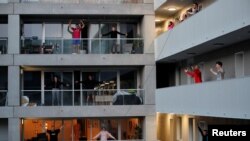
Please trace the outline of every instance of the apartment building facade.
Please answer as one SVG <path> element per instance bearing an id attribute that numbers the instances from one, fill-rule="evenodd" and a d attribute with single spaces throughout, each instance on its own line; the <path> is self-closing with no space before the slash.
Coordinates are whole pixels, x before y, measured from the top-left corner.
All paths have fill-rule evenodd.
<path id="1" fill-rule="evenodd" d="M 61 129 L 57 134 L 58 140 L 70 141 L 77 140 L 92 140 L 104 126 L 117 140 L 144 140 L 151 141 L 156 140 L 155 91 L 156 81 L 154 53 L 154 45 L 155 29 L 153 0 L 48 0 L 7 0 L 0 3 L 0 52 L 0 91 L 1 95 L 0 108 L 0 141 L 6 141 L 47 140 L 54 136 L 47 131 Z M 81 32 L 81 37 L 80 41 L 73 40 L 68 28 L 68 24 L 71 19 L 73 28 L 83 19 L 85 25 Z M 116 38 L 103 34 L 111 32 L 113 26 L 119 33 Z M 75 51 L 79 44 L 79 50 Z"/>
<path id="2" fill-rule="evenodd" d="M 199 130 L 198 126 L 203 130 L 207 130 L 209 125 L 249 125 L 250 121 L 249 114 L 249 83 L 250 65 L 249 67 L 250 52 L 249 48 L 250 42 L 249 36 L 250 26 L 250 20 L 249 16 L 250 2 L 246 0 L 237 1 L 229 0 L 207 0 L 187 1 L 155 0 L 156 24 L 156 28 L 157 36 L 155 40 L 155 57 L 157 69 L 156 111 L 157 113 L 157 139 L 164 141 L 172 141 L 176 140 L 189 141 L 202 141 L 202 134 Z M 196 84 L 191 76 L 187 75 L 184 70 L 187 69 L 192 72 L 192 66 L 198 65 L 201 75 L 202 83 Z M 216 61 L 222 62 L 224 71 L 224 80 L 217 80 L 216 76 L 209 69 L 216 70 Z M 192 11 L 193 3 L 197 3 L 200 9 L 194 13 L 189 11 Z M 170 21 L 174 22 L 174 28 L 167 29 Z"/>

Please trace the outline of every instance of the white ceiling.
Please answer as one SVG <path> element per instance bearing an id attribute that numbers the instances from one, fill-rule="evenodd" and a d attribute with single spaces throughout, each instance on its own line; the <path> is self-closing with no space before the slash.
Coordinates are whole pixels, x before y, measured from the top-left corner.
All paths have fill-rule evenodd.
<path id="1" fill-rule="evenodd" d="M 201 3 L 204 0 L 166 0 L 166 2 L 156 10 L 155 15 L 156 13 L 156 19 L 163 19 L 174 16 L 174 15 L 178 13 L 183 9 L 190 6 L 195 2 Z M 171 7 L 174 7 L 178 10 L 174 11 L 168 11 L 167 9 Z"/>

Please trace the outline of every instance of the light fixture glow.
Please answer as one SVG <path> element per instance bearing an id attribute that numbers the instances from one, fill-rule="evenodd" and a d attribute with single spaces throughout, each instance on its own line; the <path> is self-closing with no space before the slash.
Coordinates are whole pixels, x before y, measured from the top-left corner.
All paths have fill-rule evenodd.
<path id="1" fill-rule="evenodd" d="M 166 10 L 170 11 L 176 11 L 177 9 L 173 7 L 171 7 Z"/>
<path id="2" fill-rule="evenodd" d="M 162 20 L 158 19 L 155 19 L 155 22 L 160 22 Z"/>

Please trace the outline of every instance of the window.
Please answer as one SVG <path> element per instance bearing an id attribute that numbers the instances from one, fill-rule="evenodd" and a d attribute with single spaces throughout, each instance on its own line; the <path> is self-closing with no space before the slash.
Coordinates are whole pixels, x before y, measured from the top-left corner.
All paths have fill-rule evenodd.
<path id="1" fill-rule="evenodd" d="M 91 140 L 100 132 L 102 127 L 105 127 L 108 132 L 118 140 L 131 140 L 142 139 L 143 128 L 142 128 L 143 118 L 133 118 L 92 118 L 58 119 L 23 119 L 23 134 L 24 140 L 26 140 L 34 138 L 38 138 L 38 140 L 45 140 L 50 138 L 50 134 L 48 131 L 52 129 L 62 129 L 57 133 L 58 140 L 63 140 L 68 141 L 79 140 L 80 138 L 83 140 Z"/>
<path id="2" fill-rule="evenodd" d="M 244 75 L 244 52 L 239 52 L 235 54 L 235 76 L 236 78 L 241 77 L 245 76 Z"/>
<path id="3" fill-rule="evenodd" d="M 29 100 L 29 103 L 33 103 L 37 105 L 40 105 L 41 103 L 41 72 L 39 71 L 24 71 L 23 76 L 23 85 L 22 96 L 26 96 Z"/>
<path id="4" fill-rule="evenodd" d="M 136 82 L 137 78 L 136 71 L 132 70 L 121 70 L 120 73 L 120 89 L 136 89 L 137 86 L 136 85 L 137 83 Z"/>

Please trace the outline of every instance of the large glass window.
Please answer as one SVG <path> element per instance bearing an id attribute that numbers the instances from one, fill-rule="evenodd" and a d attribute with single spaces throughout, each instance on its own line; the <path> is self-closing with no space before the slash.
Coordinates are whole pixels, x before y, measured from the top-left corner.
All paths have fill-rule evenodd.
<path id="1" fill-rule="evenodd" d="M 7 94 L 8 84 L 7 86 L 8 80 L 7 82 L 8 77 L 7 79 L 8 74 L 7 67 L 0 67 L 0 106 L 4 106 L 7 105 Z"/>
<path id="2" fill-rule="evenodd" d="M 7 53 L 7 49 L 8 35 L 8 17 L 6 16 L 1 16 L 0 14 L 0 54 L 5 54 Z"/>
<path id="3" fill-rule="evenodd" d="M 121 70 L 120 73 L 120 88 L 123 89 L 136 89 L 137 85 L 136 87 L 137 74 L 136 71 L 132 70 Z"/>
<path id="4" fill-rule="evenodd" d="M 35 40 L 39 39 L 42 39 L 42 32 L 43 34 L 42 29 L 42 24 L 24 24 L 24 37 L 27 38 L 32 38 L 32 36 L 34 40 L 37 39 Z"/>
<path id="5" fill-rule="evenodd" d="M 26 105 L 24 104 L 30 103 L 30 105 L 41 105 L 41 72 L 39 71 L 24 71 L 23 76 L 23 85 L 22 96 L 21 105 Z"/>
<path id="6" fill-rule="evenodd" d="M 0 67 L 0 90 L 7 90 L 7 81 L 8 77 L 7 79 L 8 74 L 7 67 Z"/>
<path id="7" fill-rule="evenodd" d="M 45 37 L 50 38 L 61 38 L 62 36 L 62 24 L 45 24 Z"/>
<path id="8" fill-rule="evenodd" d="M 142 139 L 143 135 L 142 136 L 143 130 L 142 131 L 143 118 L 119 118 L 121 119 L 115 118 L 75 118 L 73 119 L 31 119 L 23 120 L 23 140 L 30 140 L 34 139 L 41 140 L 51 140 L 51 136 L 56 136 L 60 140 L 68 141 L 83 140 L 91 140 L 104 128 L 113 136 L 118 140 L 127 140 Z M 99 139 L 101 137 L 96 137 Z"/>

